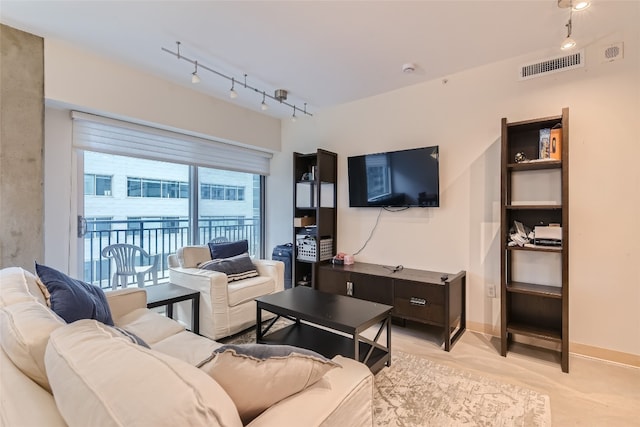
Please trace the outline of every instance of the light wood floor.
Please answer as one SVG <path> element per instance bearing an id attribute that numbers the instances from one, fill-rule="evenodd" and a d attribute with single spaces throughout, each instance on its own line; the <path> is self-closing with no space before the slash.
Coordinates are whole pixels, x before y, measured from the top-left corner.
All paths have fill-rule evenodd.
<path id="1" fill-rule="evenodd" d="M 499 339 L 467 330 L 448 354 L 441 347 L 435 330 L 427 326 L 407 322 L 405 327 L 392 325 L 392 350 L 424 356 L 433 361 L 502 381 L 532 389 L 550 396 L 552 419 L 553 426 L 640 426 L 640 369 L 632 367 L 574 355 L 570 355 L 569 374 L 562 373 L 556 353 L 516 343 L 511 346 L 507 357 L 500 356 Z"/>

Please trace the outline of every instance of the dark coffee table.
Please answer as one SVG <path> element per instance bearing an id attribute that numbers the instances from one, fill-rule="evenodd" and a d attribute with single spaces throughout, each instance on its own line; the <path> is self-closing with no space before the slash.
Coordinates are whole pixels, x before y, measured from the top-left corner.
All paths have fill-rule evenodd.
<path id="1" fill-rule="evenodd" d="M 364 363 L 375 373 L 385 366 L 391 366 L 391 306 L 339 295 L 320 292 L 304 286 L 297 287 L 256 299 L 257 309 L 256 339 L 259 344 L 283 344 L 297 346 L 315 351 L 329 358 L 340 355 L 354 359 Z M 280 316 L 294 321 L 294 324 L 269 333 L 271 327 Z M 360 334 L 378 323 L 380 326 L 374 339 L 370 340 Z M 262 309 L 278 315 L 263 328 L 262 323 Z M 386 347 L 377 342 L 383 331 L 386 331 Z"/>

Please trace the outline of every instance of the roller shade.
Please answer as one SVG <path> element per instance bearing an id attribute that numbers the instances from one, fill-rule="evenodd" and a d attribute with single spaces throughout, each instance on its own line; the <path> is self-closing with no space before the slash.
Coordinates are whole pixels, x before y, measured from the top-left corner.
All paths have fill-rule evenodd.
<path id="1" fill-rule="evenodd" d="M 221 142 L 114 119 L 73 111 L 71 115 L 73 122 L 73 148 L 118 155 L 192 165 L 264 175 L 268 175 L 272 153 Z"/>

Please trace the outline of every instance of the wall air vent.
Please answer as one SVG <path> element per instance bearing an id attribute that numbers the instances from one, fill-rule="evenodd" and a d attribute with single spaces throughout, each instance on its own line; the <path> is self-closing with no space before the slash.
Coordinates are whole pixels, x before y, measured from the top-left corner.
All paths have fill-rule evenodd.
<path id="1" fill-rule="evenodd" d="M 566 55 L 559 56 L 523 65 L 519 68 L 519 80 L 526 80 L 539 77 L 545 75 L 555 73 L 572 69 L 584 67 L 585 58 L 584 57 L 584 50 L 580 50 L 580 51 Z"/>

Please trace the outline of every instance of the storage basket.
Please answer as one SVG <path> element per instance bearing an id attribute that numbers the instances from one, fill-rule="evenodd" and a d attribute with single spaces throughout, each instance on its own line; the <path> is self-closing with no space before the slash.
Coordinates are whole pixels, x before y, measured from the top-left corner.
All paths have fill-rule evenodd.
<path id="1" fill-rule="evenodd" d="M 316 261 L 317 246 L 317 242 L 315 238 L 310 236 L 308 236 L 302 239 L 297 239 L 297 259 L 305 261 Z M 320 238 L 320 255 L 319 260 L 322 261 L 330 259 L 333 257 L 333 249 L 332 251 L 333 242 L 333 238 Z"/>

